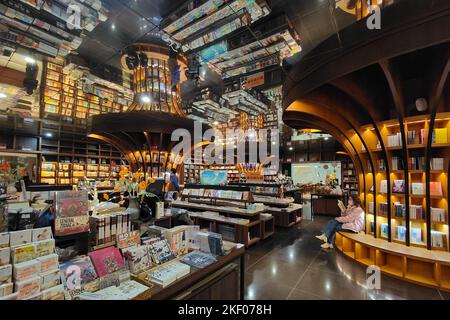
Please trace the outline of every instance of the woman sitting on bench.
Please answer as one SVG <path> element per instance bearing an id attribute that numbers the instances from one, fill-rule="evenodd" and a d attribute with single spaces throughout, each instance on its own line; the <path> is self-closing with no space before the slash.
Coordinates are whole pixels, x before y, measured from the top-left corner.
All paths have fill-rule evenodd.
<path id="1" fill-rule="evenodd" d="M 321 246 L 322 248 L 327 249 L 333 248 L 333 245 L 335 241 L 335 233 L 342 230 L 351 231 L 358 233 L 364 228 L 364 211 L 361 206 L 361 201 L 357 194 L 349 197 L 348 201 L 348 205 L 345 211 L 341 211 L 341 216 L 329 221 L 325 228 L 323 229 L 323 233 L 319 236 L 315 237 L 325 242 Z"/>

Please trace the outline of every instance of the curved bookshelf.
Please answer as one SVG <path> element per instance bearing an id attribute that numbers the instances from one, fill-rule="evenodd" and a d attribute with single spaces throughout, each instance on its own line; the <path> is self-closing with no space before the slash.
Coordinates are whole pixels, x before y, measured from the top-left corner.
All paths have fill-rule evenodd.
<path id="1" fill-rule="evenodd" d="M 407 145 L 403 146 L 400 138 L 401 134 L 398 120 L 390 120 L 382 122 L 376 124 L 381 134 L 386 149 L 382 150 L 375 135 L 373 126 L 367 125 L 360 128 L 364 140 L 376 164 L 374 179 L 370 170 L 366 170 L 367 174 L 363 178 L 370 191 L 375 182 L 375 195 L 372 190 L 365 194 L 361 192 L 361 198 L 366 198 L 365 208 L 366 214 L 366 233 L 382 239 L 389 239 L 393 242 L 409 246 L 426 248 L 432 250 L 449 251 L 449 221 L 448 204 L 450 200 L 448 188 L 449 184 L 450 146 L 450 112 L 436 114 L 432 144 L 427 144 L 427 136 L 430 119 L 429 115 L 409 117 L 404 119 L 404 128 Z M 362 143 L 356 138 L 353 142 L 360 151 L 359 155 L 368 169 L 370 165 L 367 158 L 368 152 L 362 147 Z M 388 163 L 383 163 L 382 151 L 386 152 Z M 430 161 L 430 165 L 427 171 L 426 161 L 427 157 Z M 386 168 L 390 169 L 389 177 L 386 173 Z M 389 218 L 388 208 L 391 212 Z M 405 163 L 405 153 L 407 162 Z"/>

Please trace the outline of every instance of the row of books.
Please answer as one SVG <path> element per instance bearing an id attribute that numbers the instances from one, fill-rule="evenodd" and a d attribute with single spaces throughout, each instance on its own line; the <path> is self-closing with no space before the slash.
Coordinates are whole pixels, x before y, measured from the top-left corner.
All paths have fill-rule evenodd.
<path id="1" fill-rule="evenodd" d="M 427 129 L 420 129 L 420 131 L 412 130 L 408 131 L 406 139 L 408 144 L 426 144 Z M 447 143 L 448 139 L 448 132 L 447 128 L 434 128 L 432 136 L 432 144 L 438 144 Z M 387 136 L 387 143 L 388 147 L 402 146 L 401 135 L 400 131 L 395 134 L 391 134 Z"/>
<path id="2" fill-rule="evenodd" d="M 431 243 L 432 247 L 441 248 L 446 248 L 447 246 L 447 234 L 443 232 L 434 230 L 431 230 Z"/>
<path id="3" fill-rule="evenodd" d="M 412 182 L 410 185 L 410 190 L 412 195 L 425 195 L 425 183 L 417 182 Z M 430 182 L 430 190 L 431 196 L 442 196 L 443 192 L 442 183 L 438 181 Z M 392 193 L 405 193 L 405 180 L 392 180 Z M 380 184 L 380 193 L 387 194 L 387 180 L 382 180 Z"/>
<path id="4" fill-rule="evenodd" d="M 447 221 L 446 214 L 446 210 L 442 208 L 431 208 L 430 217 L 432 222 L 445 222 Z"/>
<path id="5" fill-rule="evenodd" d="M 412 243 L 418 244 L 422 244 L 423 242 L 422 234 L 422 230 L 423 229 L 414 227 L 410 229 L 410 239 Z M 395 239 L 401 241 L 405 241 L 406 239 L 406 227 L 402 225 L 395 227 Z"/>
<path id="6" fill-rule="evenodd" d="M 202 197 L 217 198 L 235 200 L 249 200 L 249 192 L 245 191 L 224 190 L 206 189 L 187 189 L 182 190 L 182 196 Z"/>
<path id="7" fill-rule="evenodd" d="M 404 218 L 406 214 L 406 209 L 404 204 L 398 202 L 394 202 L 394 215 L 395 217 L 399 217 Z"/>
<path id="8" fill-rule="evenodd" d="M 116 236 L 123 234 L 128 233 L 132 230 L 131 215 L 129 212 L 117 212 L 115 213 L 98 215 L 96 216 L 92 216 L 89 218 L 89 222 L 91 234 L 91 238 L 93 242 L 96 246 L 105 244 L 116 241 Z"/>
<path id="9" fill-rule="evenodd" d="M 409 158 L 408 159 L 408 170 L 425 170 L 425 157 L 411 157 Z M 433 158 L 430 162 L 430 169 L 433 170 L 444 170 L 444 158 Z M 398 157 L 392 157 L 392 164 L 391 169 L 395 171 L 396 170 L 403 170 L 404 168 L 403 161 Z M 383 170 L 380 169 L 380 171 L 384 171 L 385 169 L 383 165 Z"/>
<path id="10" fill-rule="evenodd" d="M 407 133 L 407 144 L 424 144 L 425 142 L 425 131 L 426 130 L 422 129 L 417 131 L 415 130 L 409 130 Z"/>

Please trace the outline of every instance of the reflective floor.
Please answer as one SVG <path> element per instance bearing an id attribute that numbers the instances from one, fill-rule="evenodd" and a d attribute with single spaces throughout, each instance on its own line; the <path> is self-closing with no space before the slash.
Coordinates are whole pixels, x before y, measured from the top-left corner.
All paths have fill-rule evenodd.
<path id="1" fill-rule="evenodd" d="M 435 300 L 450 299 L 450 293 L 416 285 L 383 275 L 381 277 L 381 290 L 367 290 L 366 285 L 366 269 L 335 250 L 325 251 L 320 248 L 321 241 L 314 239 L 329 218 L 325 217 L 316 217 L 314 221 L 304 221 L 298 225 L 288 229 L 277 229 L 272 237 L 256 244 L 249 249 L 246 256 L 246 299 L 252 300 L 259 299 L 272 299 L 276 300 L 293 299 L 309 300 L 314 299 L 431 299 Z"/>

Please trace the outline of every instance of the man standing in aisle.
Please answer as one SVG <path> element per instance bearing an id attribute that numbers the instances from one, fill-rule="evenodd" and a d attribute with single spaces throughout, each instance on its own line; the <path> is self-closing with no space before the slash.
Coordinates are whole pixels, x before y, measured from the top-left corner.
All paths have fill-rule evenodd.
<path id="1" fill-rule="evenodd" d="M 179 192 L 180 190 L 179 186 L 179 182 L 178 178 L 176 174 L 176 169 L 172 168 L 171 171 L 170 179 L 170 183 L 169 190 L 171 191 L 175 191 Z"/>

